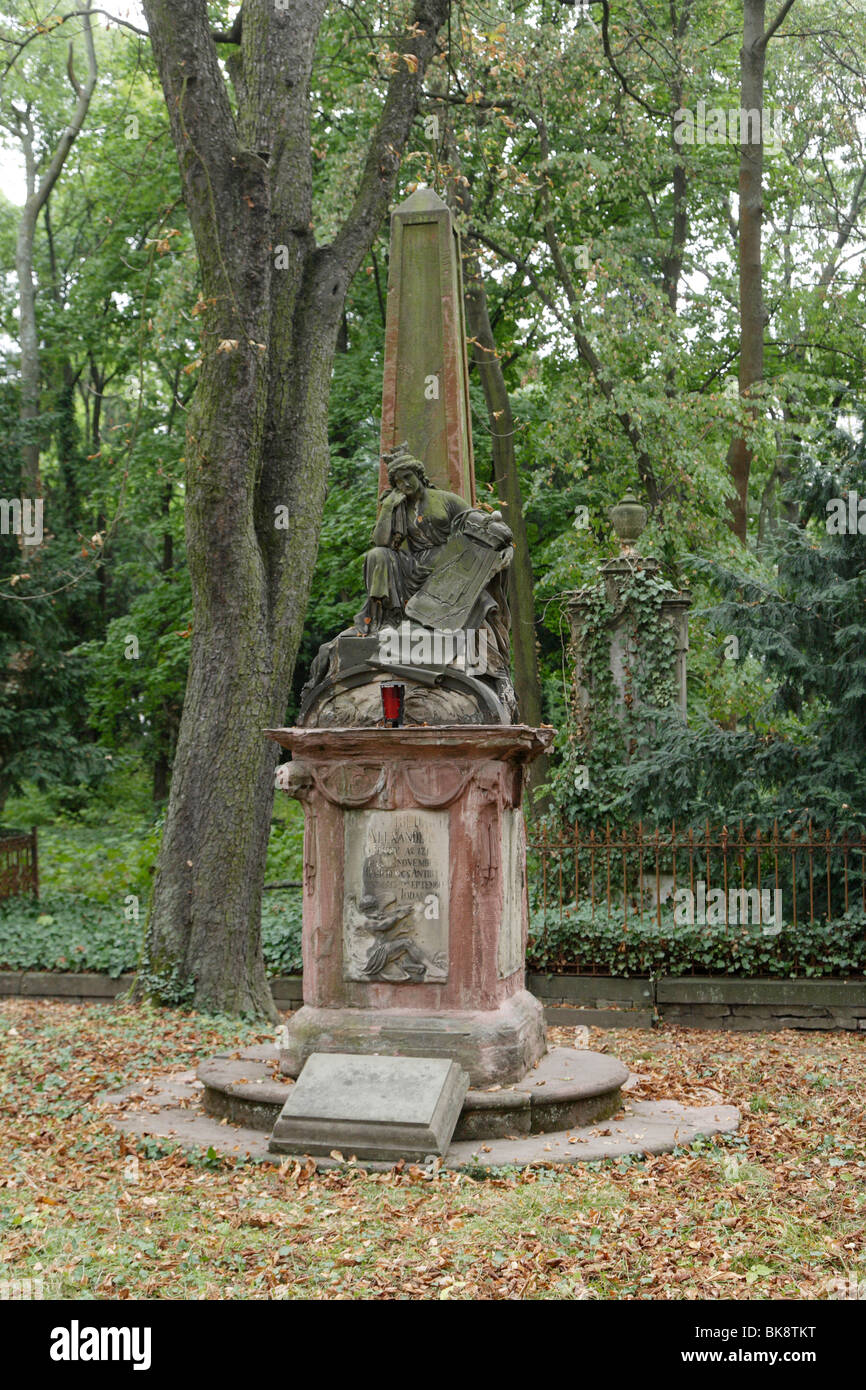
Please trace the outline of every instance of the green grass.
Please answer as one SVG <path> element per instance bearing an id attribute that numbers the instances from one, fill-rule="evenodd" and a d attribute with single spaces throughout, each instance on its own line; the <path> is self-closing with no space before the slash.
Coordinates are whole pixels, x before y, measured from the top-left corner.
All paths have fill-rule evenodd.
<path id="1" fill-rule="evenodd" d="M 215 1050 L 267 1037 L 248 1024 L 129 1006 L 77 1006 L 9 999 L 0 1005 L 6 1073 L 0 1093 L 0 1278 L 43 1277 L 47 1298 L 286 1299 L 304 1298 L 405 1299 L 808 1299 L 827 1296 L 835 1280 L 866 1277 L 866 1159 L 862 1097 L 866 1075 L 865 1039 L 845 1034 L 723 1035 L 665 1027 L 650 1037 L 640 1031 L 593 1032 L 592 1044 L 618 1054 L 642 1075 L 641 1093 L 701 1102 L 706 1079 L 745 1115 L 741 1131 L 719 1142 L 701 1141 L 675 1154 L 559 1169 L 503 1170 L 483 1178 L 444 1172 L 431 1179 L 417 1166 L 384 1174 L 318 1174 L 292 1161 L 279 1167 L 181 1151 L 161 1141 L 125 1138 L 110 1127 L 96 1102 L 100 1091 L 146 1075 L 188 1067 Z M 758 1093 L 770 1107 L 752 1114 L 749 1102 Z M 832 1085 L 817 1089 L 807 1077 L 827 1075 Z"/>

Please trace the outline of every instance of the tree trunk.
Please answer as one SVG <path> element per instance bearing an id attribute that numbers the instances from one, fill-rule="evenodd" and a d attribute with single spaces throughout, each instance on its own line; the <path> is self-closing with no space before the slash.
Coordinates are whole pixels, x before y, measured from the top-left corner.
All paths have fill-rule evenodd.
<path id="1" fill-rule="evenodd" d="M 764 379 L 764 332 L 768 319 L 763 300 L 762 260 L 763 178 L 764 141 L 763 128 L 764 77 L 768 42 L 795 1 L 786 0 L 769 29 L 765 28 L 766 0 L 744 0 L 744 24 L 741 54 L 741 140 L 739 178 L 739 222 L 738 245 L 740 330 L 739 396 L 748 402 L 755 386 Z M 753 453 L 744 434 L 736 433 L 731 441 L 727 460 L 735 495 L 730 501 L 732 531 L 745 544 L 747 534 L 749 482 Z M 757 406 L 748 405 L 750 417 L 757 418 Z M 749 117 L 757 111 L 757 120 Z"/>
<path id="2" fill-rule="evenodd" d="M 88 0 L 82 12 L 84 42 L 88 72 L 83 86 L 74 74 L 72 43 L 69 48 L 67 74 L 76 99 L 76 105 L 59 139 L 44 176 L 37 175 L 36 140 L 29 112 L 12 108 L 12 117 L 3 123 L 19 137 L 25 157 L 27 196 L 19 222 L 16 241 L 16 274 L 18 286 L 20 364 L 20 401 L 19 408 L 22 493 L 34 499 L 40 492 L 40 445 L 39 436 L 40 396 L 40 363 L 36 305 L 36 289 L 33 269 L 35 232 L 38 217 L 58 179 L 70 150 L 84 123 L 97 79 L 97 67 L 90 14 L 92 0 Z"/>
<path id="3" fill-rule="evenodd" d="M 509 601 L 511 608 L 516 690 L 522 721 L 536 726 L 541 720 L 541 693 L 538 667 L 535 622 L 534 583 L 514 442 L 514 421 L 508 392 L 490 321 L 484 284 L 473 255 L 464 258 L 466 315 L 472 351 L 471 359 L 478 372 L 484 393 L 492 435 L 493 470 L 498 493 L 505 507 L 505 518 L 514 535 L 514 561 L 509 574 Z"/>
<path id="4" fill-rule="evenodd" d="M 524 722 L 537 726 L 541 719 L 541 692 L 535 630 L 534 584 L 514 442 L 514 417 L 489 315 L 485 284 L 478 257 L 469 237 L 463 239 L 463 264 L 464 302 L 471 363 L 478 371 L 487 408 L 490 431 L 494 479 L 505 510 L 505 519 L 514 534 L 514 559 L 509 576 L 509 601 L 511 609 L 515 686 L 521 717 Z M 447 193 L 449 203 L 469 222 L 472 210 L 472 186 L 462 174 L 458 150 L 453 139 L 448 114 L 443 109 L 444 147 L 450 170 Z"/>
<path id="5" fill-rule="evenodd" d="M 514 443 L 514 420 L 507 388 L 490 321 L 484 284 L 474 255 L 464 259 L 466 316 L 472 351 L 472 363 L 477 367 L 485 397 L 492 436 L 492 453 L 494 476 L 499 495 L 505 505 L 505 518 L 514 535 L 514 560 L 509 573 L 509 596 L 515 684 L 521 722 L 536 726 L 542 721 L 542 698 L 535 621 L 534 580 Z M 528 772 L 529 788 L 539 788 L 546 782 L 549 772 L 549 758 L 544 754 L 535 760 Z"/>
<path id="6" fill-rule="evenodd" d="M 167 799 L 169 787 L 169 776 L 170 766 L 167 754 L 160 752 L 154 761 L 153 770 L 152 799 L 155 805 L 159 805 Z"/>
<path id="7" fill-rule="evenodd" d="M 515 688 L 521 721 L 536 727 L 541 721 L 542 705 L 535 622 L 534 581 L 514 441 L 514 417 L 489 315 L 486 288 L 477 253 L 468 238 L 463 241 L 463 273 L 465 313 L 470 352 L 470 365 L 477 369 L 484 394 L 490 430 L 494 480 L 505 511 L 505 519 L 514 535 L 514 558 L 509 574 L 508 598 L 511 610 L 511 630 Z M 472 188 L 462 171 L 447 112 L 443 112 L 444 146 L 451 173 L 448 182 L 448 202 L 469 220 L 472 209 Z M 548 760 L 545 754 L 534 762 L 529 774 L 529 786 L 541 786 L 548 776 Z"/>
<path id="8" fill-rule="evenodd" d="M 744 35 L 741 53 L 741 135 L 745 137 L 741 142 L 739 180 L 739 243 L 738 247 L 740 330 L 739 389 L 740 398 L 749 399 L 753 385 L 763 380 L 763 338 L 765 322 L 762 286 L 762 228 L 763 140 L 761 131 L 757 140 L 752 140 L 753 130 L 746 112 L 763 110 L 763 82 L 766 51 L 762 43 L 765 21 L 765 0 L 744 0 Z M 748 494 L 752 452 L 743 433 L 732 437 L 728 455 L 728 464 L 735 491 L 730 503 L 732 514 L 732 530 L 742 543 L 746 540 L 748 513 Z"/>
<path id="9" fill-rule="evenodd" d="M 231 63 L 238 85 L 238 122 L 233 116 L 203 0 L 143 0 L 164 91 L 201 268 L 204 301 L 200 380 L 189 412 L 186 460 L 186 536 L 193 597 L 193 630 L 190 667 L 148 926 L 148 991 L 170 999 L 173 981 L 193 981 L 197 1007 L 275 1016 L 261 956 L 260 907 L 278 749 L 262 732 L 283 722 L 316 556 L 328 465 L 327 414 L 330 379 L 347 287 L 371 245 L 394 190 L 399 159 L 416 112 L 420 89 L 449 0 L 416 0 L 413 23 L 394 45 L 417 62 L 397 60 L 352 208 L 332 244 L 317 247 L 313 233 L 309 90 L 314 51 L 327 0 L 307 0 L 282 11 L 269 0 L 244 0 L 240 52 Z"/>
<path id="10" fill-rule="evenodd" d="M 490 430 L 494 480 L 505 511 L 505 519 L 514 535 L 514 557 L 508 583 L 515 690 L 521 721 L 536 727 L 541 721 L 541 691 L 535 625 L 534 581 L 514 441 L 514 419 L 507 387 L 490 319 L 484 280 L 476 250 L 467 236 L 463 241 L 462 273 L 470 366 L 477 368 L 484 393 Z M 472 188 L 462 169 L 447 110 L 442 109 L 443 147 L 450 170 L 447 189 L 448 202 L 468 223 L 472 213 Z M 537 787 L 547 781 L 549 761 L 544 754 L 530 768 L 528 784 Z"/>
<path id="11" fill-rule="evenodd" d="M 38 436 L 38 423 L 40 412 L 40 365 L 36 316 L 36 298 L 33 265 L 36 214 L 32 201 L 29 197 L 20 218 L 16 243 L 16 271 L 18 286 L 19 332 L 20 357 L 19 364 L 20 396 L 19 416 L 21 433 L 21 483 L 23 495 L 34 498 L 40 493 L 40 444 Z"/>

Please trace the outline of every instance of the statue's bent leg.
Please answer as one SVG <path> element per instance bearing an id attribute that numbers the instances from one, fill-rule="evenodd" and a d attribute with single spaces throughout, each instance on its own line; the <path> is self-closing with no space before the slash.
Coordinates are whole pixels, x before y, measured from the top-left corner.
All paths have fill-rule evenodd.
<path id="1" fill-rule="evenodd" d="M 407 581 L 412 568 L 412 557 L 406 553 L 385 547 L 373 547 L 364 557 L 364 581 L 368 597 L 364 607 L 355 619 L 356 628 L 371 635 L 387 624 L 399 623 L 403 614 L 403 606 L 407 596 Z"/>
<path id="2" fill-rule="evenodd" d="M 379 599 L 386 603 L 392 603 L 395 588 L 392 573 L 394 566 L 392 557 L 396 557 L 396 552 L 385 547 L 374 547 L 365 554 L 364 575 L 365 588 L 369 597 Z"/>

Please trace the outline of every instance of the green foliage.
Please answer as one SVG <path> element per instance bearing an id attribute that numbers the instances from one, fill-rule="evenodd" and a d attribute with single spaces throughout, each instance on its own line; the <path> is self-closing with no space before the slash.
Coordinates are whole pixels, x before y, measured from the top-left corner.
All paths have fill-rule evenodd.
<path id="1" fill-rule="evenodd" d="M 143 907 L 149 896 L 154 865 L 162 831 L 163 815 L 154 815 L 146 779 L 133 759 L 101 755 L 107 767 L 99 787 L 55 784 L 43 791 L 31 783 L 6 807 L 10 824 L 37 825 L 39 838 L 40 881 L 44 891 L 74 894 L 104 905 L 121 904 L 127 895 L 135 895 Z"/>
<path id="2" fill-rule="evenodd" d="M 133 601 L 127 614 L 110 622 L 104 641 L 83 645 L 78 651 L 87 663 L 87 694 L 91 723 L 106 747 L 114 749 L 138 748 L 151 768 L 158 759 L 171 759 L 178 731 L 187 674 L 192 605 L 188 572 L 184 569 L 164 575 Z"/>
<path id="3" fill-rule="evenodd" d="M 384 327 L 371 263 L 351 287 L 345 310 L 346 350 L 336 353 L 329 408 L 330 471 L 317 560 L 306 617 L 304 633 L 297 660 L 290 716 L 295 714 L 298 696 L 320 645 L 348 626 L 364 602 L 363 556 L 369 545 L 377 508 L 379 458 L 379 416 L 381 401 Z M 381 247 L 374 248 L 373 259 L 385 255 Z"/>
<path id="4" fill-rule="evenodd" d="M 138 969 L 143 941 L 144 912 L 140 910 L 138 922 L 130 914 L 132 908 L 120 898 L 110 902 L 93 900 L 76 893 L 53 889 L 37 901 L 21 897 L 0 902 L 0 970 L 31 971 L 95 972 L 115 978 Z M 264 894 L 262 913 L 263 950 L 268 975 L 299 974 L 302 968 L 301 947 L 301 893 L 295 890 Z M 145 964 L 139 980 L 146 996 L 156 998 L 165 1004 L 181 1005 L 191 999 L 191 983 L 176 968 L 166 972 Z"/>
<path id="5" fill-rule="evenodd" d="M 670 907 L 662 907 L 660 926 L 654 913 L 610 919 L 587 908 L 532 912 L 526 968 L 540 972 L 609 974 L 616 976 L 689 974 L 786 977 L 844 977 L 866 975 L 866 915 L 856 911 L 827 922 L 788 924 L 776 935 L 763 935 L 760 926 L 709 926 L 676 924 Z M 126 916 L 123 904 L 107 905 L 62 892 L 51 892 L 38 902 L 23 898 L 0 903 L 0 970 L 90 971 L 116 977 L 138 968 L 143 927 Z M 296 890 L 265 893 L 262 910 L 263 953 L 269 977 L 302 972 L 301 936 L 302 894 Z M 147 995 L 180 1006 L 190 999 L 190 983 L 175 970 L 167 973 L 146 965 L 140 980 Z"/>
<path id="6" fill-rule="evenodd" d="M 613 603 L 602 578 L 584 592 L 580 647 L 584 702 L 567 723 L 560 741 L 561 757 L 551 779 L 551 793 L 558 812 L 568 821 L 578 820 L 588 829 L 628 817 L 629 759 L 654 741 L 657 715 L 674 707 L 676 639 L 672 626 L 663 614 L 663 603 L 677 591 L 657 573 L 643 569 L 638 563 L 622 583 L 617 607 Z M 623 696 L 616 689 L 611 662 L 611 639 L 614 626 L 624 621 L 625 652 Z"/>
<path id="7" fill-rule="evenodd" d="M 268 845 L 265 882 L 300 881 L 303 870 L 303 852 L 304 818 L 302 805 L 283 794 L 276 794 L 274 802 L 274 810 Z"/>
<path id="8" fill-rule="evenodd" d="M 0 970 L 43 970 L 102 973 L 115 978 L 134 969 L 137 964 L 144 920 L 137 922 L 126 917 L 122 903 L 106 904 L 65 892 L 53 891 L 42 895 L 41 900 L 13 899 L 0 902 Z"/>
<path id="9" fill-rule="evenodd" d="M 43 883 L 62 891 L 81 895 L 103 904 L 121 903 L 127 895 L 135 895 L 143 907 L 149 897 L 163 823 L 161 817 L 143 832 L 136 833 L 116 825 L 100 829 L 90 826 L 77 826 L 71 835 L 67 826 L 45 828 L 39 833 L 40 873 Z"/>
<path id="10" fill-rule="evenodd" d="M 3 804 L 29 781 L 43 787 L 60 783 L 85 785 L 98 778 L 104 767 L 103 755 L 96 749 L 83 719 L 86 666 L 69 634 L 70 607 L 49 592 L 65 583 L 53 547 L 20 547 L 16 535 L 0 533 L 0 814 L 7 815 Z M 20 496 L 15 456 L 0 447 L 0 499 Z M 8 439 L 0 401 L 0 446 Z"/>
<path id="11" fill-rule="evenodd" d="M 169 969 L 161 969 L 144 959 L 137 976 L 137 986 L 144 998 L 156 1004 L 167 1007 L 181 1008 L 191 1003 L 195 993 L 195 979 L 185 974 L 176 964 Z"/>
<path id="12" fill-rule="evenodd" d="M 654 914 L 607 917 L 585 905 L 577 909 L 535 911 L 531 917 L 526 968 L 539 971 L 607 974 L 615 976 L 704 974 L 746 976 L 858 976 L 866 973 L 866 914 L 854 911 L 834 920 L 784 925 L 778 935 L 764 934 L 758 925 L 693 925 L 676 923 L 670 906 L 661 908 L 660 924 Z"/>
<path id="13" fill-rule="evenodd" d="M 826 502 L 851 490 L 866 494 L 866 468 L 862 446 L 848 437 L 848 457 L 843 466 L 805 469 L 790 486 L 789 495 L 800 502 L 800 522 L 780 524 L 773 545 L 774 567 L 762 573 L 713 561 L 695 561 L 697 571 L 712 580 L 722 595 L 709 616 L 714 631 L 737 636 L 742 656 L 753 661 L 762 674 L 762 698 L 740 729 L 721 729 L 700 713 L 686 726 L 672 718 L 658 720 L 653 747 L 645 746 L 629 770 L 631 813 L 698 824 L 704 819 L 770 828 L 776 818 L 787 827 L 802 827 L 810 821 L 834 834 L 866 829 L 866 767 L 862 755 L 866 734 L 866 535 L 826 533 Z"/>
<path id="14" fill-rule="evenodd" d="M 16 898 L 0 904 L 2 954 L 7 969 L 93 970 L 115 976 L 137 968 L 153 874 L 165 813 L 154 815 L 147 779 L 139 763 L 119 758 L 99 790 L 92 791 L 83 805 L 78 805 L 77 789 L 54 786 L 46 791 L 28 783 L 22 795 L 9 803 L 10 823 L 38 826 L 41 900 Z M 299 889 L 265 891 L 262 902 L 262 927 L 266 968 L 270 974 L 295 973 L 301 969 L 301 894 Z M 299 804 L 283 795 L 275 800 L 266 871 L 266 882 L 300 882 L 303 869 L 303 812 Z M 148 993 L 181 1002 L 186 980 L 148 968 Z"/>
<path id="15" fill-rule="evenodd" d="M 263 952 L 267 972 L 269 976 L 300 974 L 302 970 L 301 937 L 302 925 L 302 895 L 300 891 L 266 892 L 263 897 L 261 920 Z"/>

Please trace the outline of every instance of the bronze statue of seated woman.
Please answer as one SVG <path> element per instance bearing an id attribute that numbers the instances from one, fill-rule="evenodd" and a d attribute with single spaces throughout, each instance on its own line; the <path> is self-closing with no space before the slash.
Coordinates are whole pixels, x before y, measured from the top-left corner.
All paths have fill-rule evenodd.
<path id="1" fill-rule="evenodd" d="M 385 626 L 398 626 L 406 616 L 414 617 L 411 601 L 438 569 L 443 575 L 434 601 L 428 602 L 416 619 L 428 626 L 481 628 L 486 624 L 493 639 L 493 666 L 508 672 L 510 619 L 505 586 L 507 570 L 513 556 L 512 533 L 498 513 L 485 513 L 470 507 L 461 496 L 432 486 L 421 462 L 412 457 L 404 443 L 387 456 L 390 491 L 384 495 L 372 536 L 373 547 L 366 553 L 364 575 L 367 600 L 354 621 L 358 635 L 373 635 Z M 496 555 L 481 556 L 485 570 L 476 574 L 463 548 L 455 547 L 451 564 L 437 564 L 453 535 L 465 534 Z M 475 592 L 485 579 L 481 592 Z"/>
<path id="2" fill-rule="evenodd" d="M 386 669 L 407 680 L 407 715 L 410 722 L 513 722 L 518 714 L 510 677 L 510 615 L 507 597 L 507 572 L 513 556 L 512 533 L 499 514 L 471 507 L 462 497 L 433 485 L 422 464 L 403 444 L 385 455 L 390 489 L 383 495 L 364 564 L 365 602 L 350 628 L 320 648 L 301 698 L 300 722 L 372 722 L 377 703 L 376 681 Z M 411 664 L 415 666 L 415 637 L 480 637 L 481 642 L 463 643 L 463 650 L 484 648 L 483 670 L 479 671 L 460 659 L 419 663 L 434 668 L 434 679 L 406 667 L 405 658 L 390 657 L 397 628 L 412 650 Z M 433 681 L 453 692 L 447 697 L 432 690 Z M 450 668 L 436 678 L 436 665 Z M 413 688 L 418 680 L 427 690 Z"/>

